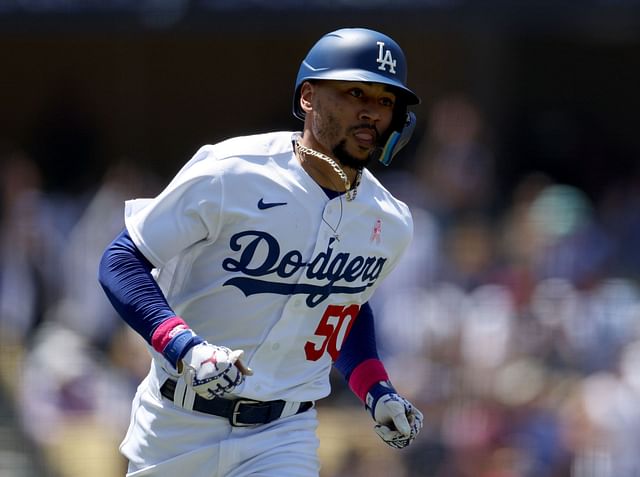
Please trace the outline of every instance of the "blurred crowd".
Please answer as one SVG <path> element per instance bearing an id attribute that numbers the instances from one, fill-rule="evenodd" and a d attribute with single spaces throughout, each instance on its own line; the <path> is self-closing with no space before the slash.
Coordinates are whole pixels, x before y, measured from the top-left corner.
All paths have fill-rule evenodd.
<path id="1" fill-rule="evenodd" d="M 322 477 L 640 477 L 640 405 L 640 193 L 640 177 L 636 171 L 605 187 L 596 199 L 574 185 L 560 183 L 539 170 L 523 174 L 504 197 L 498 183 L 495 154 L 485 137 L 486 125 L 482 112 L 465 96 L 451 96 L 434 103 L 423 136 L 408 165 L 379 172 L 383 183 L 413 209 L 416 235 L 408 254 L 374 298 L 380 352 L 397 388 L 424 411 L 426 427 L 413 445 L 402 451 L 387 449 L 372 431 L 372 421 L 337 375 L 332 396 L 319 404 Z M 142 342 L 115 314 L 98 285 L 96 275 L 101 252 L 123 226 L 123 200 L 157 194 L 163 182 L 127 158 L 109 163 L 96 187 L 69 192 L 47 189 L 41 164 L 19 147 L 2 147 L 0 164 L 0 391 L 12 404 L 22 431 L 41 454 L 52 477 L 123 475 L 125 464 L 116 450 L 128 423 L 130 403 L 137 384 L 147 372 L 149 359 Z"/>

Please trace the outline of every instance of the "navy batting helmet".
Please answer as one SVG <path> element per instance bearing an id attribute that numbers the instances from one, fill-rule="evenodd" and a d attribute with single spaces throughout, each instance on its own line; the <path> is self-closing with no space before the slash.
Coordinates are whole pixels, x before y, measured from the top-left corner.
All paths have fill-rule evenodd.
<path id="1" fill-rule="evenodd" d="M 293 113 L 299 119 L 304 120 L 305 114 L 300 105 L 301 85 L 308 80 L 330 80 L 372 82 L 391 86 L 396 93 L 398 105 L 385 147 L 378 151 L 380 161 L 387 165 L 395 154 L 407 143 L 415 127 L 415 115 L 406 111 L 406 106 L 421 102 L 416 94 L 406 86 L 407 72 L 406 60 L 403 51 L 395 41 L 388 36 L 373 30 L 362 28 L 345 28 L 326 34 L 316 42 L 300 65 L 295 86 Z"/>

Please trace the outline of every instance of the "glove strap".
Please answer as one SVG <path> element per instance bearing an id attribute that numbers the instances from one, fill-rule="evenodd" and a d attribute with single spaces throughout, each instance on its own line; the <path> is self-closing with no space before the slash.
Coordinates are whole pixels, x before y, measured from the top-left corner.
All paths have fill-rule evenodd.
<path id="1" fill-rule="evenodd" d="M 387 380 L 385 381 L 380 381 L 372 386 L 366 394 L 365 403 L 366 408 L 374 419 L 375 421 L 375 414 L 374 416 L 375 407 L 379 399 L 383 396 L 388 394 L 397 393 L 391 382 Z"/>
<path id="2" fill-rule="evenodd" d="M 163 355 L 168 362 L 176 369 L 180 359 L 186 354 L 189 349 L 198 344 L 204 342 L 204 339 L 197 335 L 186 323 L 182 318 L 176 316 L 163 321 L 156 329 L 153 333 L 151 343 L 154 349 Z"/>

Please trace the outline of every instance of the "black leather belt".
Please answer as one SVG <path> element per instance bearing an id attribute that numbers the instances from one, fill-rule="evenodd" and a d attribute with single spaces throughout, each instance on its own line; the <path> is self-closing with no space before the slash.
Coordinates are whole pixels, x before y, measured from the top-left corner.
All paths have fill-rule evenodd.
<path id="1" fill-rule="evenodd" d="M 257 401 L 245 399 L 237 399 L 233 400 L 222 398 L 215 398 L 208 400 L 196 394 L 192 409 L 199 412 L 227 418 L 232 426 L 239 427 L 249 426 L 269 423 L 281 417 L 286 404 L 285 400 L 263 401 Z M 174 402 L 174 398 L 176 386 L 176 380 L 168 379 L 160 388 L 161 395 Z M 307 411 L 313 407 L 313 402 L 302 402 L 296 412 L 291 414 L 298 414 Z"/>

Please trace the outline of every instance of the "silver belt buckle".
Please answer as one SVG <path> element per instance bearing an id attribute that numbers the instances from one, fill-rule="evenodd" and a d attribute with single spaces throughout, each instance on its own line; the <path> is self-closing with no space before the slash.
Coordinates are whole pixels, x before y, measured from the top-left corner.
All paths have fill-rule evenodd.
<path id="1" fill-rule="evenodd" d="M 256 404 L 261 402 L 257 401 L 248 399 L 238 399 L 234 401 L 233 409 L 230 417 L 229 418 L 230 424 L 235 427 L 249 427 L 259 425 L 259 423 L 253 423 L 255 424 L 247 423 L 242 423 L 237 421 L 237 418 L 240 413 L 239 409 L 241 405 L 250 404 Z"/>

